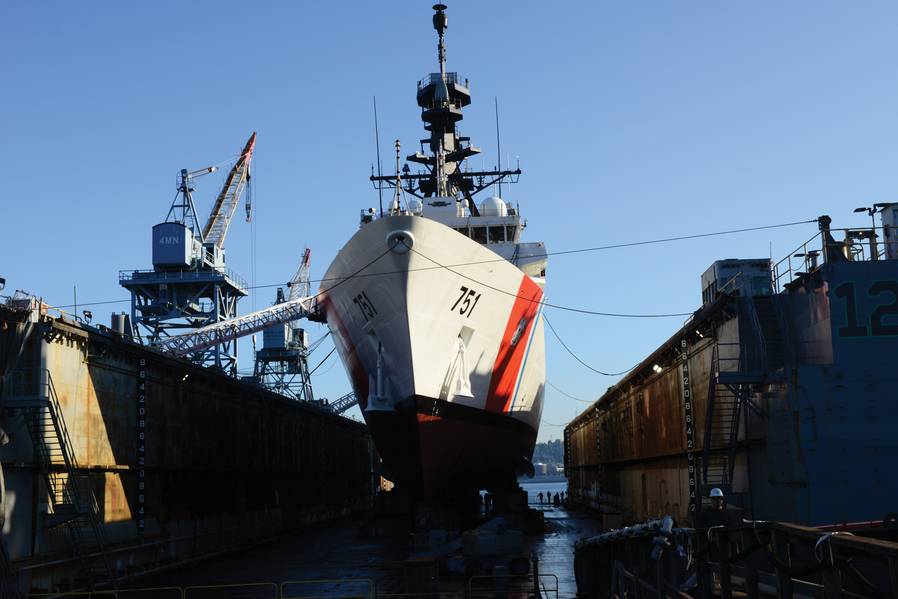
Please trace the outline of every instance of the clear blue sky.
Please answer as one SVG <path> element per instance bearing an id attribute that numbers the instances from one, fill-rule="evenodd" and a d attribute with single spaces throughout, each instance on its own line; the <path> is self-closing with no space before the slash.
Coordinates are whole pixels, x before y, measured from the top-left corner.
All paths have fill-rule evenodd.
<path id="1" fill-rule="evenodd" d="M 178 169 L 202 167 L 236 154 L 252 130 L 259 131 L 255 175 L 255 268 L 250 225 L 234 220 L 227 245 L 229 265 L 259 285 L 289 280 L 305 243 L 313 247 L 313 278 L 320 277 L 335 252 L 356 229 L 359 208 L 377 204 L 367 179 L 374 156 L 371 97 L 378 96 L 382 151 L 387 157 L 397 136 L 410 153 L 423 134 L 414 98 L 416 80 L 436 67 L 430 2 L 253 3 L 239 2 L 5 2 L 0 15 L 0 160 L 4 175 L 0 241 L 0 272 L 9 287 L 30 290 L 56 305 L 69 304 L 76 284 L 80 303 L 128 297 L 116 282 L 118 269 L 150 268 L 150 228 L 167 214 Z M 493 98 L 499 96 L 504 162 L 519 158 L 525 176 L 505 193 L 530 221 L 525 236 L 558 250 L 832 216 L 836 226 L 864 226 L 869 220 L 850 211 L 857 206 L 896 199 L 898 4 L 883 2 L 481 2 L 453 0 L 449 5 L 448 65 L 471 81 L 473 101 L 460 128 L 484 149 L 483 166 L 495 165 Z M 696 241 L 557 257 L 550 261 L 548 295 L 552 303 L 612 312 L 689 312 L 700 304 L 699 274 L 717 257 L 782 257 L 817 230 L 807 226 Z M 639 361 L 672 333 L 683 319 L 625 320 L 545 310 L 570 347 L 595 368 L 617 372 Z M 591 401 L 616 380 L 586 371 L 548 336 L 548 381 L 569 394 Z M 562 425 L 586 406 L 548 389 L 541 440 L 559 437 Z M 335 398 L 350 387 L 334 356 L 314 380 L 318 394 Z M 204 217 L 220 181 L 209 177 L 196 193 Z M 242 303 L 243 312 L 270 303 L 275 292 L 266 288 Z M 100 322 L 125 303 L 93 309 Z M 244 345 L 242 367 L 252 365 Z"/>

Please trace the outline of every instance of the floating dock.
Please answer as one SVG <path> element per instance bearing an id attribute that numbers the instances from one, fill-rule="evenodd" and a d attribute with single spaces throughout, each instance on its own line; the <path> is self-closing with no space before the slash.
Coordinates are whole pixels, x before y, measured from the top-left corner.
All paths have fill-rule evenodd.
<path id="1" fill-rule="evenodd" d="M 665 514 L 689 523 L 712 487 L 722 488 L 729 502 L 757 519 L 817 525 L 880 520 L 898 509 L 898 481 L 893 472 L 898 457 L 898 374 L 895 369 L 898 341 L 898 229 L 884 214 L 884 228 L 831 230 L 829 217 L 819 218 L 820 233 L 773 266 L 768 260 L 719 260 L 702 278 L 704 303 L 683 327 L 565 428 L 565 468 L 572 500 L 604 512 L 610 523 L 642 521 Z M 887 209 L 892 219 L 898 204 Z"/>

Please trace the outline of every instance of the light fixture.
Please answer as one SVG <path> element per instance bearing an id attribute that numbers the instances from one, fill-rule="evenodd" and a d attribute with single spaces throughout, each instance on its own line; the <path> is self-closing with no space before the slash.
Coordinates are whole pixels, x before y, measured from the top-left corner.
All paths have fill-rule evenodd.
<path id="1" fill-rule="evenodd" d="M 85 321 L 85 322 L 90 323 L 92 320 L 92 311 L 88 310 L 83 310 L 83 317 Z"/>
<path id="2" fill-rule="evenodd" d="M 652 368 L 655 373 L 661 373 L 663 369 L 659 364 L 654 364 Z"/>

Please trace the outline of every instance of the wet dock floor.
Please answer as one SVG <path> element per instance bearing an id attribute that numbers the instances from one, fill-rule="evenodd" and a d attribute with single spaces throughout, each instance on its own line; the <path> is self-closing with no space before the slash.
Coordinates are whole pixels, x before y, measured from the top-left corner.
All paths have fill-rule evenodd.
<path id="1" fill-rule="evenodd" d="M 369 596 L 375 589 L 378 597 L 404 597 L 403 566 L 409 550 L 408 538 L 364 538 L 359 534 L 360 520 L 345 520 L 305 531 L 255 547 L 195 562 L 141 579 L 132 587 L 199 587 L 215 585 L 217 588 L 192 588 L 187 595 L 193 599 L 212 597 L 275 599 L 280 595 L 294 597 Z M 531 505 L 544 512 L 545 534 L 525 537 L 526 553 L 535 552 L 539 560 L 539 571 L 548 597 L 576 598 L 576 586 L 573 567 L 573 545 L 580 538 L 597 534 L 599 523 L 587 513 L 546 505 Z M 466 586 L 464 577 L 440 576 L 440 597 L 463 597 Z M 557 576 L 557 594 L 551 590 L 554 580 Z M 223 588 L 216 585 L 237 585 Z"/>

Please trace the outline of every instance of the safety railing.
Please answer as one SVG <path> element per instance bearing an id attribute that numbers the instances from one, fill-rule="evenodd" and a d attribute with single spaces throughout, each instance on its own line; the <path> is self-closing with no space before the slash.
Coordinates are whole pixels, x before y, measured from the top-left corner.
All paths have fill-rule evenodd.
<path id="1" fill-rule="evenodd" d="M 553 574 L 541 573 L 536 578 L 532 575 L 491 575 L 473 576 L 469 578 L 466 588 L 468 598 L 517 597 L 539 597 L 545 599 L 559 599 L 559 584 L 557 576 Z"/>
<path id="2" fill-rule="evenodd" d="M 28 599 L 114 599 L 183 599 L 184 588 L 171 587 L 161 587 L 88 591 L 79 591 L 36 593 L 27 595 Z"/>
<path id="3" fill-rule="evenodd" d="M 127 270 L 119 271 L 119 282 L 140 282 L 144 280 L 161 281 L 208 281 L 211 275 L 216 275 L 226 280 L 242 291 L 246 291 L 249 287 L 244 279 L 229 268 L 220 267 L 212 269 L 159 271 L 151 269 L 137 270 Z"/>
<path id="4" fill-rule="evenodd" d="M 280 584 L 280 599 L 312 599 L 320 597 L 331 597 L 347 599 L 366 599 L 376 597 L 375 582 L 371 579 L 319 579 L 286 581 Z"/>
<path id="5" fill-rule="evenodd" d="M 649 529 L 633 535 L 603 535 L 577 544 L 575 562 L 579 594 L 586 596 L 606 596 L 610 588 L 611 596 L 644 596 L 698 598 L 746 596 L 751 597 L 773 594 L 779 597 L 898 597 L 898 526 L 889 527 L 882 523 L 865 531 L 835 532 L 786 523 L 742 521 L 736 525 L 694 529 L 671 529 L 667 535 Z"/>
<path id="6" fill-rule="evenodd" d="M 173 586 L 87 591 L 41 592 L 27 595 L 28 599 L 256 599 L 464 599 L 503 597 L 509 599 L 522 598 L 559 599 L 559 580 L 554 574 L 543 573 L 535 581 L 532 575 L 473 576 L 466 581 L 459 578 L 452 588 L 405 592 L 379 589 L 372 578 L 333 579 L 311 579 L 276 582 L 261 582 L 197 585 L 183 587 Z"/>
<path id="7" fill-rule="evenodd" d="M 441 77 L 440 73 L 430 73 L 418 81 L 417 89 L 420 90 L 439 81 Z M 447 85 L 458 84 L 463 84 L 462 80 L 460 80 L 457 72 L 448 72 L 442 77 Z M 467 81 L 463 82 L 467 84 Z"/>
<path id="8" fill-rule="evenodd" d="M 860 228 L 830 229 L 819 232 L 796 248 L 773 266 L 772 276 L 774 292 L 782 291 L 793 280 L 816 271 L 821 265 L 835 258 L 854 262 L 893 259 L 898 258 L 898 235 L 894 228 L 870 227 Z M 843 241 L 836 241 L 831 235 L 840 232 L 843 237 Z"/>
<path id="9" fill-rule="evenodd" d="M 234 599 L 280 599 L 280 590 L 278 584 L 273 582 L 256 582 L 252 583 L 217 584 L 213 585 L 200 585 L 185 587 L 182 592 L 182 599 L 219 599 L 223 598 Z"/>

